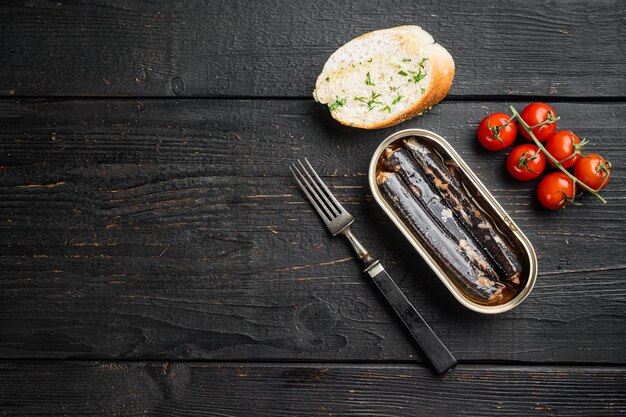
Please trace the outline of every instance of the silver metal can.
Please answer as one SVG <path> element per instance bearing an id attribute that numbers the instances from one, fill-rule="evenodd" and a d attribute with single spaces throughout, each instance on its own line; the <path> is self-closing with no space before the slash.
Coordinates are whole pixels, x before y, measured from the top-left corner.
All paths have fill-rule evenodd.
<path id="1" fill-rule="evenodd" d="M 471 310 L 486 314 L 496 314 L 511 310 L 522 302 L 530 293 L 536 281 L 538 268 L 536 255 L 531 243 L 488 190 L 448 142 L 440 136 L 431 131 L 420 129 L 407 129 L 395 133 L 385 139 L 375 151 L 370 164 L 368 173 L 370 187 L 376 201 L 415 249 L 428 264 L 456 299 L 463 305 Z M 445 159 L 453 161 L 459 169 L 461 179 L 471 196 L 494 222 L 497 228 L 513 245 L 519 259 L 523 266 L 521 281 L 524 285 L 513 298 L 501 304 L 491 305 L 482 305 L 470 299 L 462 292 L 444 269 L 430 254 L 389 204 L 382 194 L 376 181 L 379 161 L 384 150 L 395 142 L 408 137 L 413 137 L 436 151 Z"/>

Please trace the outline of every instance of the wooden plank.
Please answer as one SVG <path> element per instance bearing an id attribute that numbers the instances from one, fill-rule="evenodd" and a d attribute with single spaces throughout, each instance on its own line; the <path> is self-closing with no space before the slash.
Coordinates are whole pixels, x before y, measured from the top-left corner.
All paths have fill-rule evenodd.
<path id="1" fill-rule="evenodd" d="M 506 109 L 502 103 L 445 103 L 401 127 L 425 127 L 445 135 L 492 191 L 536 246 L 541 274 L 532 295 L 517 310 L 492 318 L 463 310 L 394 229 L 371 198 L 365 175 L 371 154 L 382 138 L 397 129 L 366 133 L 338 126 L 312 101 L 181 100 L 37 101 L 0 101 L 0 258 L 2 305 L 0 320 L 0 357 L 155 358 L 353 360 L 422 360 L 405 331 L 362 275 L 348 248 L 339 240 L 330 240 L 289 176 L 286 164 L 306 155 L 331 184 L 340 201 L 358 218 L 354 230 L 376 254 L 460 360 L 623 363 L 626 356 L 625 199 L 626 185 L 618 161 L 626 159 L 623 142 L 626 133 L 622 120 L 626 104 L 553 104 L 563 119 L 562 125 L 592 140 L 590 148 L 613 159 L 616 167 L 606 194 L 607 206 L 583 197 L 583 206 L 552 214 L 540 209 L 532 196 L 535 183 L 517 183 L 506 176 L 502 166 L 505 155 L 480 151 L 474 140 L 476 124 L 485 113 Z"/>
<path id="2" fill-rule="evenodd" d="M 70 3 L 34 1 L 0 8 L 0 94 L 27 96 L 199 96 L 310 97 L 317 76 L 326 60 L 335 49 L 358 35 L 380 28 L 406 24 L 420 24 L 451 52 L 456 61 L 457 75 L 451 94 L 457 96 L 529 95 L 580 97 L 624 97 L 626 93 L 623 72 L 626 61 L 623 45 L 623 26 L 626 10 L 618 1 L 557 1 L 548 3 L 536 0 L 513 4 L 502 0 L 474 1 L 462 5 L 452 2 L 383 0 L 366 4 L 355 1 L 346 2 L 300 3 L 282 0 L 268 7 L 261 2 L 237 1 L 204 1 L 180 4 L 163 1 L 130 3 L 118 0 L 80 1 Z"/>
<path id="3" fill-rule="evenodd" d="M 192 415 L 223 416 L 263 416 L 290 415 L 305 416 L 350 415 L 403 416 L 428 415 L 466 416 L 470 408 L 472 415 L 489 416 L 577 416 L 581 415 L 616 416 L 626 412 L 626 371 L 622 368 L 528 367 L 460 366 L 446 377 L 434 377 L 429 369 L 412 365 L 290 365 L 220 364 L 149 362 L 38 362 L 0 362 L 0 400 L 4 416 L 57 415 L 175 416 Z"/>

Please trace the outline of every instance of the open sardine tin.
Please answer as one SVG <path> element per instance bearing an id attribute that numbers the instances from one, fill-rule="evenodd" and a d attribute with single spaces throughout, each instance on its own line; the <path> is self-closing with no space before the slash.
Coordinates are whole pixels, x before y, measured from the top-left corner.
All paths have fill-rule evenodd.
<path id="1" fill-rule="evenodd" d="M 537 260 L 535 252 L 530 242 L 508 215 L 502 207 L 448 142 L 440 136 L 430 131 L 421 129 L 406 129 L 393 134 L 384 140 L 376 150 L 371 161 L 368 174 L 370 187 L 376 201 L 382 208 L 415 249 L 428 264 L 456 299 L 463 305 L 471 310 L 485 314 L 496 314 L 508 311 L 520 304 L 530 293 L 535 283 L 537 275 Z M 414 138 L 438 152 L 444 159 L 454 161 L 460 170 L 459 174 L 468 191 L 473 193 L 472 197 L 493 220 L 500 232 L 504 234 L 512 244 L 523 267 L 521 279 L 523 286 L 515 296 L 502 304 L 490 305 L 482 305 L 468 298 L 457 286 L 445 270 L 435 260 L 396 213 L 382 194 L 376 181 L 376 175 L 379 165 L 379 161 L 385 149 L 394 142 L 409 137 Z"/>

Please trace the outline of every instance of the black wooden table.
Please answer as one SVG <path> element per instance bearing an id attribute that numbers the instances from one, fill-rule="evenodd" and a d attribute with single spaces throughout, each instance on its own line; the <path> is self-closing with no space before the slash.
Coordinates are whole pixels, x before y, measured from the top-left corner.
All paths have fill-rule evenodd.
<path id="1" fill-rule="evenodd" d="M 0 415 L 210 415 L 214 416 L 399 415 L 623 415 L 626 410 L 626 182 L 623 174 L 626 140 L 626 7 L 620 1 L 426 2 L 380 0 L 365 3 L 276 1 L 270 4 L 248 1 L 155 2 L 34 0 L 0 8 Z M 460 306 L 377 207 L 368 188 L 366 172 L 370 156 L 381 140 L 396 130 L 413 127 L 435 130 L 450 141 L 534 243 L 541 270 L 533 293 L 519 308 L 498 316 L 482 316 Z M 317 74 L 332 51 L 360 33 L 401 24 L 420 24 L 453 54 L 458 71 L 449 97 L 423 116 L 383 131 L 365 131 L 339 126 L 311 96 Z M 475 144 L 476 125 L 486 114 L 540 99 L 551 103 L 563 119 L 560 125 L 592 140 L 590 148 L 614 161 L 605 207 L 591 196 L 582 197 L 583 206 L 556 212 L 542 210 L 533 196 L 536 184 L 512 181 L 503 170 L 504 153 L 490 154 Z M 444 377 L 435 377 L 407 333 L 364 276 L 344 241 L 331 240 L 290 177 L 287 164 L 306 155 L 357 220 L 354 231 L 382 258 L 390 273 L 461 362 L 457 369 Z"/>

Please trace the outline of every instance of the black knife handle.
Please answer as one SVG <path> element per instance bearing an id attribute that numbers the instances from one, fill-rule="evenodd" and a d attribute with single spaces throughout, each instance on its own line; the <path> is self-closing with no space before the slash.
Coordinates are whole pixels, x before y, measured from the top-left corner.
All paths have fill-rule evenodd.
<path id="1" fill-rule="evenodd" d="M 429 359 L 438 374 L 444 374 L 457 365 L 457 361 L 454 357 L 429 326 L 401 290 L 391 278 L 379 262 L 375 262 L 372 266 L 365 270 L 371 277 L 386 299 L 404 323 L 422 350 Z"/>

